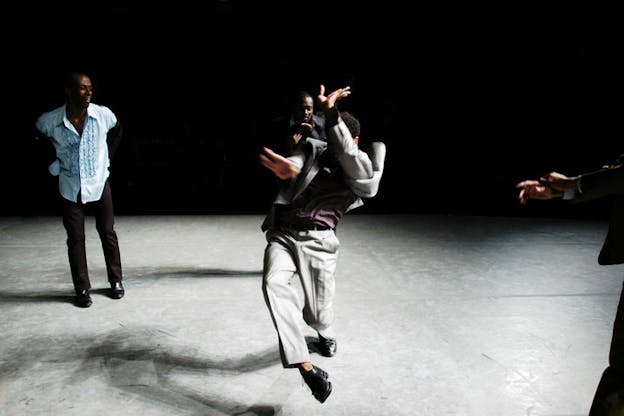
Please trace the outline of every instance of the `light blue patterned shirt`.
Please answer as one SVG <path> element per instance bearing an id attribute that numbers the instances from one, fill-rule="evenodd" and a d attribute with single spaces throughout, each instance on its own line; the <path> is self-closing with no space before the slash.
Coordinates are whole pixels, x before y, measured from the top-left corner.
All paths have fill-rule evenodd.
<path id="1" fill-rule="evenodd" d="M 65 199 L 76 202 L 79 191 L 83 203 L 100 200 L 107 179 L 109 175 L 109 158 L 107 142 L 107 132 L 117 124 L 117 119 L 114 113 L 107 107 L 91 103 L 87 109 L 87 115 L 82 134 L 79 134 L 66 116 L 66 105 L 41 115 L 36 122 L 36 129 L 51 139 L 56 150 L 56 160 L 49 166 L 49 170 L 52 175 L 59 176 L 59 192 Z"/>

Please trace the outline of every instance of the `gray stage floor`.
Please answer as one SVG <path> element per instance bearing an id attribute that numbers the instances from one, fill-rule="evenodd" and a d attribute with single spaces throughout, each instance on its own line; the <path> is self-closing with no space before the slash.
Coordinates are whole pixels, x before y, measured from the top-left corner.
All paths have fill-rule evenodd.
<path id="1" fill-rule="evenodd" d="M 346 415 L 586 416 L 593 393 L 607 360 L 612 324 L 624 274 L 621 266 L 598 266 L 596 259 L 607 225 L 599 221 L 516 218 L 377 215 L 349 214 L 338 231 L 342 243 L 337 276 L 336 323 L 338 354 L 330 359 L 313 354 L 314 362 L 329 372 L 335 389 L 325 404 L 317 403 L 295 370 L 280 367 L 276 335 L 261 294 L 261 272 L 264 237 L 259 228 L 262 216 L 118 216 L 117 221 L 127 293 L 123 300 L 109 300 L 101 250 L 92 219 L 88 219 L 88 251 L 94 302 L 90 309 L 74 308 L 62 224 L 57 217 L 0 218 L 0 329 L 0 415 L 169 415 Z"/>

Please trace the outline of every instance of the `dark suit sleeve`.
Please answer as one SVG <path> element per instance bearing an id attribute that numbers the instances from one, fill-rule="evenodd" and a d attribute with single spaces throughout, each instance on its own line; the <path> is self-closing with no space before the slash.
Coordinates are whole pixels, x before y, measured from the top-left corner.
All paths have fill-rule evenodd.
<path id="1" fill-rule="evenodd" d="M 123 130 L 120 122 L 118 121 L 116 125 L 108 131 L 107 136 L 107 142 L 109 154 L 109 159 L 112 160 L 118 148 L 122 138 Z"/>
<path id="2" fill-rule="evenodd" d="M 610 195 L 619 194 L 624 194 L 624 164 L 618 165 L 581 175 L 580 180 L 580 186 L 582 193 L 574 199 L 579 202 L 599 198 Z"/>

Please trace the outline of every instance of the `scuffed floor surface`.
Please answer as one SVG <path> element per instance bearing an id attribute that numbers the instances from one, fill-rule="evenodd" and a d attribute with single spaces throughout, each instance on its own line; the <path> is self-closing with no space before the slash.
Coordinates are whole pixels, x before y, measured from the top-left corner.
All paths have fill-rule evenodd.
<path id="1" fill-rule="evenodd" d="M 587 414 L 596 385 L 607 362 L 612 325 L 624 275 L 622 266 L 598 266 L 596 259 L 606 231 L 606 222 L 551 219 L 348 214 L 337 231 L 341 242 L 335 303 L 338 355 L 329 359 L 313 353 L 313 361 L 328 372 L 335 388 L 325 404 L 317 403 L 296 370 L 281 368 L 276 335 L 261 293 L 262 257 L 265 244 L 260 215 L 162 216 L 132 216 L 116 218 L 127 293 L 122 300 L 110 300 L 101 248 L 92 217 L 87 220 L 87 244 L 94 305 L 86 310 L 74 307 L 63 225 L 58 217 L 0 217 L 0 415 L 81 415 L 150 416 L 207 415 L 362 416 L 579 416 Z M 309 331 L 311 348 L 314 352 L 314 331 Z"/>

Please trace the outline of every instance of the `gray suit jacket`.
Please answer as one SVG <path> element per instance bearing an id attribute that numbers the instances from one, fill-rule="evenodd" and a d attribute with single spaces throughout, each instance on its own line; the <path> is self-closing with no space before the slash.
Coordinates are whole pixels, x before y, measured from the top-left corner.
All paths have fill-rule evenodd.
<path id="1" fill-rule="evenodd" d="M 385 144 L 381 142 L 372 142 L 368 153 L 358 148 L 344 122 L 340 119 L 338 124 L 327 130 L 327 142 L 311 138 L 307 138 L 298 145 L 293 154 L 287 158 L 301 170 L 297 176 L 289 180 L 281 181 L 278 193 L 269 212 L 262 225 L 262 231 L 270 229 L 274 222 L 274 204 L 289 204 L 297 198 L 307 187 L 314 178 L 321 168 L 319 157 L 326 151 L 333 153 L 343 170 L 346 184 L 359 198 L 348 208 L 347 212 L 364 204 L 361 198 L 370 198 L 376 195 L 383 172 L 386 151 Z"/>
<path id="2" fill-rule="evenodd" d="M 574 199 L 575 202 L 581 202 L 608 196 L 614 196 L 614 200 L 613 211 L 609 222 L 609 226 L 607 234 L 598 258 L 599 264 L 604 265 L 620 264 L 624 263 L 624 163 L 619 163 L 593 172 L 587 173 L 580 176 L 580 192 Z"/>

